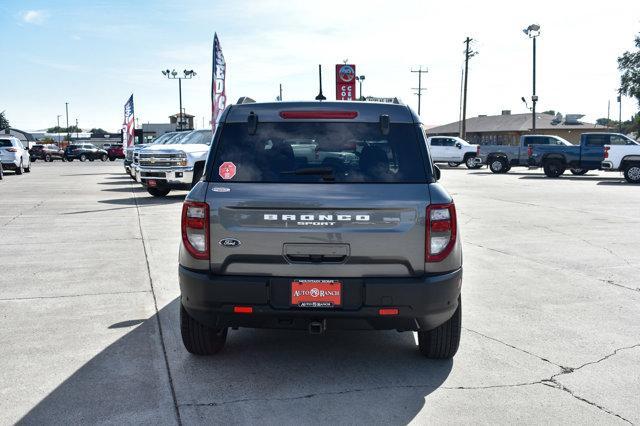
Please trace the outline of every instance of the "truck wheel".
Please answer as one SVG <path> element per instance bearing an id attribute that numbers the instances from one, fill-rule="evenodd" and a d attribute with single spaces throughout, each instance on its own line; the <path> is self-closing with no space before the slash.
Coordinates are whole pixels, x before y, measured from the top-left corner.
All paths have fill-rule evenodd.
<path id="1" fill-rule="evenodd" d="M 589 171 L 587 169 L 573 168 L 571 168 L 570 171 L 573 175 L 577 175 L 580 176 L 585 174 Z"/>
<path id="2" fill-rule="evenodd" d="M 562 175 L 566 169 L 564 165 L 560 160 L 556 159 L 552 159 L 544 162 L 543 168 L 544 172 L 547 177 L 556 178 Z"/>
<path id="3" fill-rule="evenodd" d="M 22 175 L 24 170 L 23 165 L 22 159 L 21 158 L 19 166 L 15 169 L 15 174 L 18 175 Z"/>
<path id="4" fill-rule="evenodd" d="M 624 169 L 624 176 L 627 182 L 634 184 L 640 184 L 640 163 L 633 163 L 635 164 L 626 165 Z"/>
<path id="5" fill-rule="evenodd" d="M 168 188 L 164 188 L 151 187 L 147 188 L 148 193 L 155 197 L 162 197 L 166 196 L 170 193 L 170 189 Z"/>
<path id="6" fill-rule="evenodd" d="M 52 159 L 51 155 L 47 154 L 46 156 L 45 154 L 44 161 L 47 162 L 51 162 L 52 160 Z"/>
<path id="7" fill-rule="evenodd" d="M 448 166 L 453 167 L 457 167 L 461 164 L 458 162 L 447 162 Z"/>
<path id="8" fill-rule="evenodd" d="M 105 154 L 102 154 L 101 156 L 101 160 L 102 162 L 106 162 L 108 158 L 109 157 Z"/>
<path id="9" fill-rule="evenodd" d="M 490 170 L 494 173 L 498 174 L 499 173 L 505 173 L 507 169 L 508 166 L 506 160 L 503 158 L 495 158 L 490 161 L 489 166 Z"/>
<path id="10" fill-rule="evenodd" d="M 81 162 L 83 162 L 87 160 L 87 156 L 85 154 L 81 154 L 79 158 Z"/>
<path id="11" fill-rule="evenodd" d="M 423 331 L 418 331 L 418 340 L 420 353 L 428 358 L 435 359 L 450 359 L 455 355 L 459 347 L 461 332 L 461 299 L 459 296 L 458 303 L 458 307 L 452 317 L 446 322 L 433 330 Z"/>
<path id="12" fill-rule="evenodd" d="M 473 156 L 469 156 L 465 161 L 465 166 L 469 169 L 476 169 L 477 167 L 476 163 L 475 162 L 475 157 Z"/>
<path id="13" fill-rule="evenodd" d="M 227 328 L 219 329 L 215 329 L 199 323 L 190 316 L 181 303 L 180 308 L 180 320 L 182 340 L 187 351 L 196 355 L 213 355 L 217 353 L 223 348 L 226 341 L 228 330 Z"/>

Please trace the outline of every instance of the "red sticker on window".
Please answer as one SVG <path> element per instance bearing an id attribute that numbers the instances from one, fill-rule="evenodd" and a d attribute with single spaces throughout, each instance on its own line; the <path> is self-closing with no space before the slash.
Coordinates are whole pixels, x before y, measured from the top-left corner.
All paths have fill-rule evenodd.
<path id="1" fill-rule="evenodd" d="M 219 174 L 222 179 L 228 180 L 233 178 L 236 174 L 236 167 L 234 163 L 230 162 L 225 162 L 220 165 L 219 170 Z"/>

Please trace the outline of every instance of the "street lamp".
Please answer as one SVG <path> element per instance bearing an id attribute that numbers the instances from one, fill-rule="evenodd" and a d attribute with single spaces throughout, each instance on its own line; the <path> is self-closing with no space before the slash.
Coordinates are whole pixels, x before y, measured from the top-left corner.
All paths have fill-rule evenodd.
<path id="1" fill-rule="evenodd" d="M 359 82 L 359 86 L 360 100 L 364 100 L 364 97 L 362 93 L 362 83 L 365 79 L 365 76 L 363 75 L 359 76 L 356 76 L 355 79 Z"/>
<path id="2" fill-rule="evenodd" d="M 523 30 L 523 31 L 528 37 L 532 39 L 533 43 L 533 84 L 532 99 L 532 132 L 536 130 L 535 124 L 536 122 L 536 104 L 538 100 L 538 96 L 536 94 L 536 39 L 540 34 L 540 25 L 536 24 L 532 24 Z"/>
<path id="3" fill-rule="evenodd" d="M 179 130 L 182 131 L 183 129 L 183 119 L 182 106 L 181 83 L 181 79 L 191 79 L 197 75 L 195 71 L 191 70 L 183 70 L 183 76 L 179 77 L 177 71 L 174 69 L 171 71 L 168 69 L 162 71 L 162 74 L 169 79 L 179 79 L 179 120 Z"/>

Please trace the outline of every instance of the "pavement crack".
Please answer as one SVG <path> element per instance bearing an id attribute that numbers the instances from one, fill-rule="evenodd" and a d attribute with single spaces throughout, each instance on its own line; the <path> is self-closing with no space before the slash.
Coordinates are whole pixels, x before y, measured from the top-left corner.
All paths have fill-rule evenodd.
<path id="1" fill-rule="evenodd" d="M 155 292 L 154 284 L 152 276 L 147 247 L 147 243 L 144 237 L 139 206 L 137 198 L 135 194 L 134 188 L 132 183 L 130 183 L 131 192 L 135 205 L 138 223 L 143 249 L 146 267 L 149 280 L 150 288 L 153 300 L 159 336 L 166 368 L 174 409 L 177 424 L 181 426 L 182 422 L 174 384 L 168 358 L 164 334 L 160 318 L 157 299 Z"/>
<path id="2" fill-rule="evenodd" d="M 40 201 L 34 205 L 24 210 L 22 210 L 16 215 L 12 217 L 6 222 L 1 226 L 4 227 L 8 225 L 20 217 L 28 211 L 36 209 L 40 207 L 44 202 L 44 200 Z"/>
<path id="3" fill-rule="evenodd" d="M 108 292 L 86 293 L 63 295 L 40 296 L 28 297 L 0 298 L 0 302 L 14 301 L 29 300 L 48 299 L 69 298 L 83 297 L 100 296 L 111 295 L 128 294 L 145 293 L 149 293 L 149 290 L 136 290 L 134 291 L 124 291 Z"/>

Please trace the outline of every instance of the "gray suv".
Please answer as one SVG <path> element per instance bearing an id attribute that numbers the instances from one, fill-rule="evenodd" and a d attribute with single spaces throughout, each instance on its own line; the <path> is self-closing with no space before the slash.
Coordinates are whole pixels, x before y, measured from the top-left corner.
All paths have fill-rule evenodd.
<path id="1" fill-rule="evenodd" d="M 430 358 L 452 358 L 458 349 L 461 329 L 462 252 L 453 199 L 437 181 L 439 171 L 430 160 L 419 117 L 405 105 L 364 102 L 282 102 L 230 105 L 222 115 L 207 160 L 205 174 L 187 196 L 182 209 L 182 238 L 179 257 L 179 277 L 181 293 L 181 332 L 184 345 L 189 352 L 200 355 L 216 354 L 224 346 L 229 328 L 245 327 L 307 330 L 316 335 L 332 329 L 356 329 L 417 331 L 420 352 Z"/>

